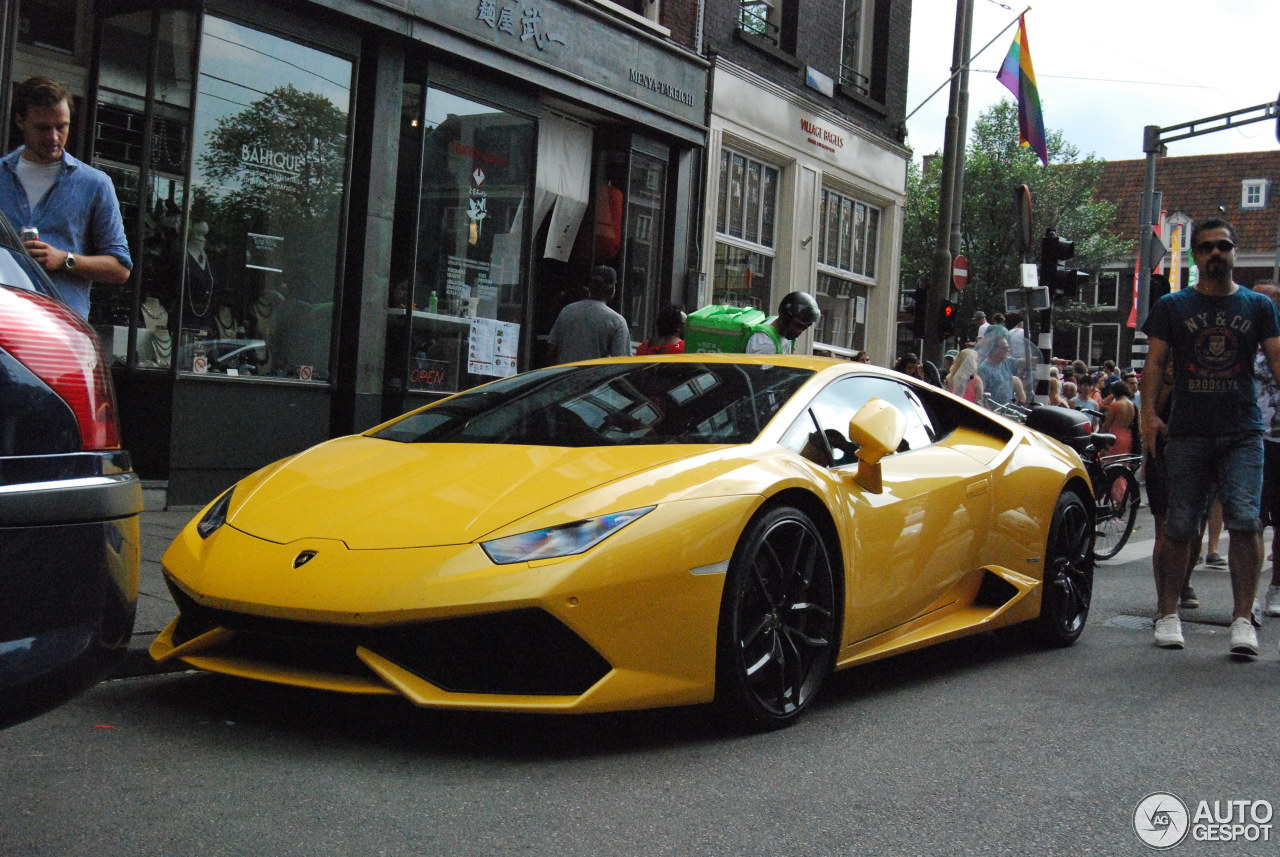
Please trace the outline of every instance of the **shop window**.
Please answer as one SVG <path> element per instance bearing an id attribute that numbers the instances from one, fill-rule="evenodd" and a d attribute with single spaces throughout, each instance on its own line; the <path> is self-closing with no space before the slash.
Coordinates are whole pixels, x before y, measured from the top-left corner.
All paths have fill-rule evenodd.
<path id="1" fill-rule="evenodd" d="M 182 215 L 186 201 L 186 181 L 197 18 L 189 12 L 171 11 L 130 12 L 104 18 L 97 70 L 98 84 L 96 114 L 91 147 L 92 162 L 113 180 L 134 263 L 133 277 L 146 301 L 134 306 L 131 289 L 93 287 L 90 317 L 119 364 L 129 361 L 142 368 L 169 369 L 176 352 L 174 345 L 180 322 L 178 312 L 181 283 Z M 135 346 L 131 357 L 128 347 L 131 340 Z"/>
<path id="2" fill-rule="evenodd" d="M 169 302 L 177 338 L 175 358 L 177 371 L 327 382 L 330 378 L 331 347 L 348 145 L 352 68 L 350 60 L 210 15 L 204 22 L 193 138 L 194 143 L 189 221 L 178 242 L 165 253 L 178 289 L 162 295 L 149 290 L 147 296 Z"/>
<path id="3" fill-rule="evenodd" d="M 402 108 L 401 187 L 397 197 L 396 234 L 416 234 L 416 253 L 407 249 L 409 264 L 392 264 L 386 379 L 388 392 L 452 392 L 516 373 L 526 297 L 525 240 L 533 165 L 534 121 L 441 89 L 407 83 Z"/>
<path id="4" fill-rule="evenodd" d="M 772 304 L 771 291 L 780 172 L 777 168 L 730 149 L 721 149 L 716 226 L 717 236 L 713 280 L 713 303 L 753 306 L 769 312 Z"/>
<path id="5" fill-rule="evenodd" d="M 875 279 L 878 237 L 881 209 L 824 187 L 821 199 L 819 237 L 819 263 L 852 274 L 871 280 Z"/>
<path id="6" fill-rule="evenodd" d="M 815 350 L 822 350 L 822 346 L 832 346 L 836 349 L 859 350 L 865 348 L 866 336 L 866 310 L 869 291 L 867 284 L 822 272 L 818 272 L 816 297 L 823 315 L 813 331 Z"/>

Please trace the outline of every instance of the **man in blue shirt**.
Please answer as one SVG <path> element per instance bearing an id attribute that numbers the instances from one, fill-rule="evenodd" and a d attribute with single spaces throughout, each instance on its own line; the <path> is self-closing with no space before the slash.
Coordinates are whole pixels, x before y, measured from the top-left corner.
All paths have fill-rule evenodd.
<path id="1" fill-rule="evenodd" d="M 1201 278 L 1196 286 L 1168 294 L 1155 304 L 1143 327 L 1148 336 L 1148 355 L 1142 379 L 1142 436 L 1154 443 L 1166 435 L 1165 460 L 1170 486 L 1163 541 L 1158 544 L 1156 645 L 1182 649 L 1183 639 L 1177 610 L 1186 567 L 1198 546 L 1201 519 L 1208 505 L 1210 487 L 1214 485 L 1223 505 L 1225 526 L 1230 534 L 1228 565 L 1231 575 L 1234 606 L 1229 645 L 1232 654 L 1249 657 L 1258 655 L 1257 637 L 1250 618 L 1262 562 L 1260 511 L 1263 463 L 1263 425 L 1255 394 L 1254 359 L 1260 346 L 1272 372 L 1280 376 L 1280 316 L 1270 300 L 1232 282 L 1237 235 L 1229 223 L 1215 217 L 1195 224 L 1191 245 Z M 1172 404 L 1166 425 L 1155 409 L 1167 364 L 1172 364 Z"/>
<path id="2" fill-rule="evenodd" d="M 118 285 L 128 281 L 132 265 L 117 198 L 109 176 L 69 155 L 64 148 L 69 130 L 71 97 L 66 87 L 48 78 L 33 76 L 15 89 L 15 122 L 23 137 L 23 145 L 0 160 L 0 208 L 15 228 L 36 227 L 39 237 L 24 243 L 33 257 L 48 273 L 67 304 L 83 317 L 88 316 L 90 284 L 94 282 Z"/>

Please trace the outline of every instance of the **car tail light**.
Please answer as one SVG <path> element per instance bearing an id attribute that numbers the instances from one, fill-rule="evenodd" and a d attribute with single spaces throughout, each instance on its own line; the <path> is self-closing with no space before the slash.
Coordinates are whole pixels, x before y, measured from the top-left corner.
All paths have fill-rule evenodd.
<path id="1" fill-rule="evenodd" d="M 115 398 L 110 375 L 95 332 L 86 322 L 64 304 L 34 292 L 0 287 L 0 345 L 62 398 L 76 416 L 84 449 L 112 449 L 120 446 Z"/>

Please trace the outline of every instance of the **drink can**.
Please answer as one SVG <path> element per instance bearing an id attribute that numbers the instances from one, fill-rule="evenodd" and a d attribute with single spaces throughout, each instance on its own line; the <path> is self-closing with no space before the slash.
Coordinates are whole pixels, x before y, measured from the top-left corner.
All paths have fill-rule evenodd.
<path id="1" fill-rule="evenodd" d="M 20 232 L 21 240 L 25 242 L 39 239 L 39 232 L 37 228 L 33 226 L 24 226 Z"/>

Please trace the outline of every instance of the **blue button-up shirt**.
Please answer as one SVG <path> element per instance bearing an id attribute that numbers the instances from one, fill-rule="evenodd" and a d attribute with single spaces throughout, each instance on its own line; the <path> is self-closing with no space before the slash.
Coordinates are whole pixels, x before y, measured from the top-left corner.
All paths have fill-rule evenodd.
<path id="1" fill-rule="evenodd" d="M 29 225 L 39 229 L 39 239 L 54 247 L 74 254 L 114 256 L 132 270 L 132 263 L 119 206 L 112 182 L 106 174 L 64 152 L 62 169 L 51 187 L 32 209 L 16 171 L 17 162 L 24 147 L 20 147 L 0 160 L 0 208 L 17 231 Z M 82 316 L 88 317 L 90 281 L 73 271 L 59 270 L 48 273 L 67 304 Z"/>

